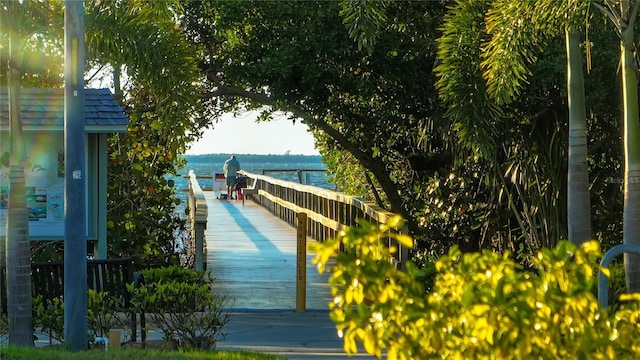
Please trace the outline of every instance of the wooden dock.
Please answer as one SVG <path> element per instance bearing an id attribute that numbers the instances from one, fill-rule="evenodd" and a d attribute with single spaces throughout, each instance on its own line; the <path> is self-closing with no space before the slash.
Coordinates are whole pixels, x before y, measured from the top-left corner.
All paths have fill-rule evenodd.
<path id="1" fill-rule="evenodd" d="M 240 200 L 218 200 L 215 193 L 211 191 L 204 191 L 208 210 L 207 225 L 205 232 L 207 266 L 215 279 L 214 285 L 220 294 L 224 294 L 234 302 L 228 305 L 234 309 L 279 310 L 296 309 L 296 229 L 273 215 L 252 201 L 246 201 L 244 206 Z M 311 261 L 313 254 L 307 254 L 306 310 L 328 310 L 328 304 L 331 300 L 330 290 L 328 284 L 328 274 L 319 274 Z"/>

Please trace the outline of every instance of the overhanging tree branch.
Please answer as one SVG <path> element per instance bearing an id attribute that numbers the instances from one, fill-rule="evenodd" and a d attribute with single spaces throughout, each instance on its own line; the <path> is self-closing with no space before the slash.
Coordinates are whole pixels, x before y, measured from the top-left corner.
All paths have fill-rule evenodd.
<path id="1" fill-rule="evenodd" d="M 369 185 L 378 205 L 378 206 L 383 207 L 383 202 L 377 189 L 371 177 L 367 171 L 365 171 L 364 175 L 366 181 Z"/>
<path id="2" fill-rule="evenodd" d="M 298 111 L 292 111 L 295 116 L 302 118 L 304 122 L 322 131 L 329 136 L 335 141 L 344 149 L 352 154 L 377 180 L 387 197 L 391 206 L 391 211 L 399 214 L 404 217 L 408 224 L 409 228 L 413 231 L 417 229 L 417 224 L 414 223 L 404 207 L 404 201 L 397 190 L 397 186 L 391 178 L 389 173 L 385 168 L 384 163 L 375 159 L 372 154 L 363 151 L 360 147 L 349 140 L 346 136 L 326 122 L 318 117 Z"/>
<path id="3" fill-rule="evenodd" d="M 221 86 L 216 89 L 212 91 L 203 93 L 201 98 L 207 99 L 224 96 L 240 97 L 248 99 L 252 101 L 266 105 L 270 105 L 275 102 L 267 95 L 263 93 L 259 93 L 235 87 L 227 86 Z"/>

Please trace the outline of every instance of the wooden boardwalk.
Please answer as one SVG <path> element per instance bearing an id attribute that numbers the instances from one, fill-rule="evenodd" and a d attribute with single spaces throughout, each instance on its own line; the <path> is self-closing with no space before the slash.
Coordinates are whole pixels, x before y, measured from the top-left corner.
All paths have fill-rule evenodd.
<path id="1" fill-rule="evenodd" d="M 204 191 L 208 209 L 207 229 L 205 229 L 207 266 L 216 280 L 214 284 L 218 292 L 235 301 L 229 306 L 235 309 L 272 310 L 296 309 L 296 230 L 286 223 L 251 201 L 246 201 L 244 206 L 240 200 L 218 200 L 215 193 L 211 191 Z M 327 310 L 331 299 L 327 273 L 319 275 L 311 261 L 313 254 L 307 254 L 307 277 L 306 310 Z"/>

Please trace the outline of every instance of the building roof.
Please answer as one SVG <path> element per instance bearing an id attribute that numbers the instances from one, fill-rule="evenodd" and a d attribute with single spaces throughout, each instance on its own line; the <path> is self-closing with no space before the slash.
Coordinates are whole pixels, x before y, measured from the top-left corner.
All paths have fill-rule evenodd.
<path id="1" fill-rule="evenodd" d="M 21 88 L 21 117 L 24 131 L 64 131 L 64 88 Z M 129 121 L 126 115 L 111 93 L 109 89 L 85 89 L 84 103 L 85 115 L 85 132 L 90 133 L 113 133 L 126 131 Z M 7 88 L 3 86 L 0 90 L 0 130 L 7 130 L 9 125 L 8 98 Z"/>

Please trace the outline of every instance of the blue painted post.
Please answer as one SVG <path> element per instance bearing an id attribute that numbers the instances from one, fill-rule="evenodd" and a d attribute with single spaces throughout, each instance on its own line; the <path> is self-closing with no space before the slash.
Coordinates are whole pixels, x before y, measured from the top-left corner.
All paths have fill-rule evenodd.
<path id="1" fill-rule="evenodd" d="M 84 37 L 83 2 L 79 0 L 65 0 L 65 28 L 64 33 L 65 61 L 64 135 L 65 161 L 64 169 L 65 175 L 64 190 L 65 198 L 64 202 L 65 234 L 64 255 L 65 259 L 64 276 L 64 334 L 67 348 L 80 351 L 88 349 L 87 302 L 87 249 L 86 238 L 85 141 L 84 118 Z"/>
<path id="2" fill-rule="evenodd" d="M 640 256 L 640 245 L 628 244 L 622 244 L 614 247 L 605 253 L 600 263 L 600 267 L 608 267 L 609 263 L 615 258 L 620 255 L 624 253 L 633 253 Z M 598 280 L 598 300 L 602 307 L 608 307 L 608 279 L 606 275 L 600 270 Z"/>

